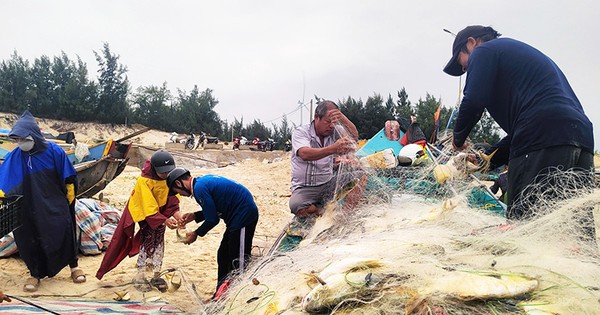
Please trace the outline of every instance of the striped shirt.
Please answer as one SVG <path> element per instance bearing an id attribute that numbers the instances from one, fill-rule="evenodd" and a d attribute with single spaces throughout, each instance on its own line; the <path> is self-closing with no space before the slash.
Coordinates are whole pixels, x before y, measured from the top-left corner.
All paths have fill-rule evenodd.
<path id="1" fill-rule="evenodd" d="M 329 181 L 333 176 L 333 162 L 334 154 L 315 161 L 305 161 L 297 155 L 298 150 L 303 147 L 318 148 L 326 147 L 332 145 L 339 138 L 336 132 L 329 136 L 325 137 L 322 146 L 320 139 L 316 134 L 313 121 L 310 125 L 298 126 L 294 131 L 292 138 L 291 177 L 291 190 L 293 191 L 299 187 L 314 186 L 319 186 Z"/>

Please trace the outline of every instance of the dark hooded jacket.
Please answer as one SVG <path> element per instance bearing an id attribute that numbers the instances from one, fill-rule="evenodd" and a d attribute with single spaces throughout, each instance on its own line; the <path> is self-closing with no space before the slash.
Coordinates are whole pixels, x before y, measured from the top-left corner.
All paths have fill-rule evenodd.
<path id="1" fill-rule="evenodd" d="M 23 138 L 30 136 L 35 140 L 34 148 L 30 151 L 26 152 L 16 148 L 7 155 L 4 162 L 0 167 L 0 188 L 7 196 L 22 195 L 21 226 L 14 231 L 15 240 L 21 257 L 27 266 L 32 276 L 38 278 L 51 277 L 55 275 L 68 264 L 76 262 L 77 253 L 76 236 L 76 227 L 74 213 L 74 202 L 70 205 L 66 196 L 66 184 L 76 184 L 76 172 L 63 149 L 51 142 L 45 140 L 33 116 L 26 110 L 21 117 L 14 125 L 8 136 Z"/>

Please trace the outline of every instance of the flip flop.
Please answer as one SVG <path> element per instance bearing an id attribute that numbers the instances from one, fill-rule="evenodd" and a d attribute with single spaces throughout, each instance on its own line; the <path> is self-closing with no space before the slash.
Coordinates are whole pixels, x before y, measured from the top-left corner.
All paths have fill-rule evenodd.
<path id="1" fill-rule="evenodd" d="M 150 280 L 150 284 L 155 287 L 162 293 L 166 292 L 168 288 L 168 285 L 164 279 L 160 278 L 153 278 Z"/>
<path id="2" fill-rule="evenodd" d="M 34 292 L 38 290 L 40 283 L 40 279 L 32 277 L 31 277 L 27 279 L 23 287 L 23 290 L 26 292 Z"/>
<path id="3" fill-rule="evenodd" d="M 172 274 L 168 282 L 169 286 L 168 285 L 168 290 L 169 292 L 173 292 L 177 291 L 180 287 L 182 283 L 182 281 L 181 277 L 175 274 Z"/>
<path id="4" fill-rule="evenodd" d="M 71 278 L 74 283 L 81 283 L 86 282 L 86 277 L 84 272 L 80 269 L 76 269 L 71 272 Z"/>

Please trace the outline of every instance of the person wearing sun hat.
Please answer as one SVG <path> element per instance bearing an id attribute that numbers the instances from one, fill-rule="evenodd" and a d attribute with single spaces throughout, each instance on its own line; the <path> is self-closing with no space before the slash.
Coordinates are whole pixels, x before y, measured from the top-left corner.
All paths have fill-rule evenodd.
<path id="1" fill-rule="evenodd" d="M 528 185 L 541 182 L 552 169 L 572 170 L 581 171 L 585 178 L 593 174 L 593 127 L 578 99 L 562 71 L 550 58 L 532 46 L 511 38 L 498 38 L 502 35 L 489 26 L 471 25 L 457 33 L 452 48 L 452 56 L 442 71 L 454 77 L 467 73 L 463 96 L 453 132 L 453 147 L 460 151 L 467 147 L 467 137 L 486 109 L 507 135 L 501 142 L 503 150 L 508 150 L 508 207 L 507 216 L 510 220 L 528 218 L 531 214 L 524 201 L 532 201 L 526 190 Z M 590 181 L 582 180 L 579 185 L 587 185 Z"/>

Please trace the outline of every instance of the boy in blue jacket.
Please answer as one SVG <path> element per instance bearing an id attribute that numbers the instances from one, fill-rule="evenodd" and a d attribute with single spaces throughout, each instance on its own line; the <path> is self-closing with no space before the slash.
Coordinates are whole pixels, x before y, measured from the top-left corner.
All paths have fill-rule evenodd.
<path id="1" fill-rule="evenodd" d="M 184 225 L 192 221 L 203 222 L 195 231 L 187 233 L 184 243 L 188 245 L 196 241 L 198 236 L 202 237 L 219 223 L 221 218 L 225 223 L 226 227 L 217 255 L 218 273 L 217 291 L 214 296 L 218 298 L 219 288 L 226 283 L 227 278 L 233 271 L 243 272 L 251 255 L 252 244 L 255 230 L 259 216 L 258 209 L 250 192 L 246 187 L 232 180 L 216 175 L 209 175 L 193 178 L 187 169 L 179 167 L 168 173 L 167 184 L 170 190 L 183 196 L 193 197 L 203 209 L 192 213 L 184 213 L 180 223 Z"/>

